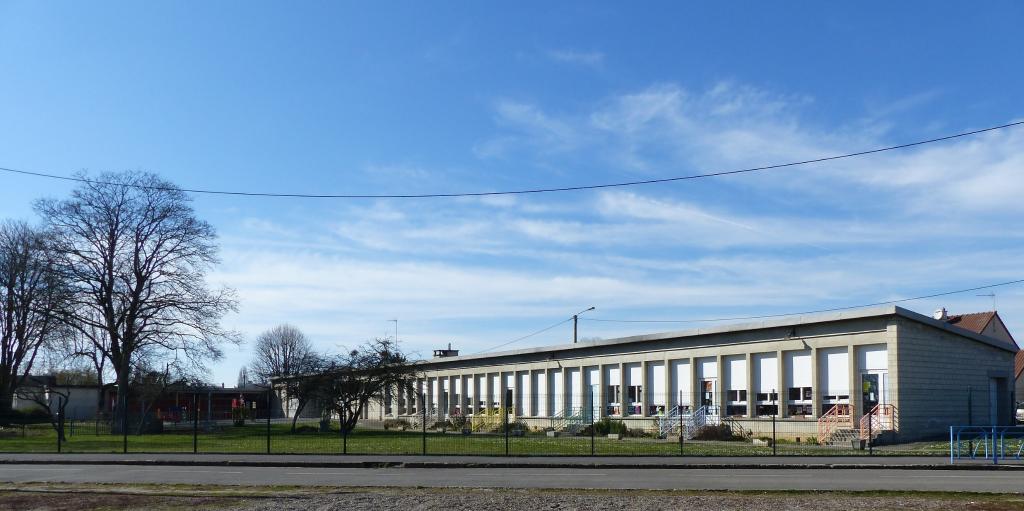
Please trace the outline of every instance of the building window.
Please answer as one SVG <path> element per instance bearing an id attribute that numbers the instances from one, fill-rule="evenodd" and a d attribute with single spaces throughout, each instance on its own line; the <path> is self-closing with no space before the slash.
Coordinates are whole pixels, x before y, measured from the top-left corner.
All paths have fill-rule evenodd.
<path id="1" fill-rule="evenodd" d="M 726 415 L 729 416 L 747 416 L 747 390 L 729 390 L 727 392 Z"/>
<path id="2" fill-rule="evenodd" d="M 638 414 L 642 413 L 642 385 L 632 385 L 628 387 L 628 395 L 630 402 L 630 406 L 628 410 L 630 414 Z"/>
<path id="3" fill-rule="evenodd" d="M 813 398 L 813 391 L 812 387 L 790 387 L 788 393 L 789 399 L 789 403 L 787 407 L 787 414 L 790 416 L 813 416 L 813 408 L 811 402 Z"/>
<path id="4" fill-rule="evenodd" d="M 760 392 L 755 394 L 755 414 L 758 416 L 774 416 L 778 415 L 778 393 L 773 391 L 771 392 Z"/>
<path id="5" fill-rule="evenodd" d="M 607 397 L 608 401 L 606 409 L 608 410 L 605 412 L 609 415 L 621 415 L 620 403 L 621 401 L 621 389 L 620 385 L 607 385 Z"/>

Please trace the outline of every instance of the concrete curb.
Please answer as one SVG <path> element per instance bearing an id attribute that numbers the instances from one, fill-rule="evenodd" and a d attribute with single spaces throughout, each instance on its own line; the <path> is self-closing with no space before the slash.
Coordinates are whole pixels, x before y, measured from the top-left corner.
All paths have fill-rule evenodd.
<path id="1" fill-rule="evenodd" d="M 570 463 L 553 461 L 548 463 L 454 461 L 450 462 L 376 461 L 336 462 L 312 461 L 308 462 L 286 461 L 194 460 L 142 459 L 96 459 L 34 460 L 0 459 L 0 465 L 95 465 L 249 467 L 288 468 L 412 468 L 449 469 L 472 468 L 540 468 L 633 470 L 638 469 L 678 469 L 682 470 L 705 469 L 854 469 L 875 470 L 879 469 L 902 470 L 1024 470 L 1024 466 L 1018 465 L 966 464 L 884 464 L 846 463 L 706 463 L 674 464 L 597 462 L 593 463 Z"/>

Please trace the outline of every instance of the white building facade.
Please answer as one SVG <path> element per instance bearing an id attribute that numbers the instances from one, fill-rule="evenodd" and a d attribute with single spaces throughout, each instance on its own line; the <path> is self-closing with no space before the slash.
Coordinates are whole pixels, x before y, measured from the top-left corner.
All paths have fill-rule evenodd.
<path id="1" fill-rule="evenodd" d="M 421 363 L 422 372 L 413 389 L 385 399 L 368 410 L 367 418 L 401 418 L 492 417 L 504 409 L 516 420 L 536 428 L 550 428 L 556 418 L 583 417 L 587 420 L 608 418 L 632 421 L 630 427 L 655 430 L 678 417 L 679 424 L 699 416 L 706 425 L 723 421 L 750 434 L 762 434 L 774 425 L 781 435 L 828 440 L 836 431 L 869 428 L 907 440 L 943 436 L 953 424 L 1008 424 L 1013 422 L 1014 384 L 1013 359 L 1018 349 L 1012 339 L 978 333 L 950 324 L 944 316 L 933 319 L 896 306 L 876 308 L 701 329 L 465 356 L 442 356 Z"/>

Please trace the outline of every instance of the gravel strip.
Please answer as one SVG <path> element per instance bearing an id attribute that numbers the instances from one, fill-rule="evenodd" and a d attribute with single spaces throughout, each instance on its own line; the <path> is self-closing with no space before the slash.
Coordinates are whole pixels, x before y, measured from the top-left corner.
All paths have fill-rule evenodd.
<path id="1" fill-rule="evenodd" d="M 672 495 L 644 492 L 632 496 L 614 492 L 455 489 L 447 490 L 423 490 L 419 489 L 389 490 L 381 489 L 317 496 L 309 498 L 252 502 L 242 509 L 247 511 L 266 510 L 282 511 L 388 509 L 413 510 L 469 510 L 500 509 L 509 511 L 568 510 L 658 510 L 665 509 L 693 511 L 716 510 L 759 511 L 796 510 L 877 511 L 894 509 L 905 510 L 956 510 L 987 511 L 1024 509 L 1024 497 L 979 498 L 976 502 L 968 496 L 960 497 L 901 495 L 867 496 L 821 493 L 783 494 L 763 494 L 710 493 L 705 495 Z"/>

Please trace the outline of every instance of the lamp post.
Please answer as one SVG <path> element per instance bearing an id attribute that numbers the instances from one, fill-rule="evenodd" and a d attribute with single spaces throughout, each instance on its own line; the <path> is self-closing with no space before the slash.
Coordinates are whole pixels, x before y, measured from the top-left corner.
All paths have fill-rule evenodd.
<path id="1" fill-rule="evenodd" d="M 573 342 L 574 344 L 578 342 L 577 336 L 578 332 L 578 317 L 579 315 L 589 311 L 595 310 L 596 307 L 593 306 L 578 313 L 573 315 Z"/>

